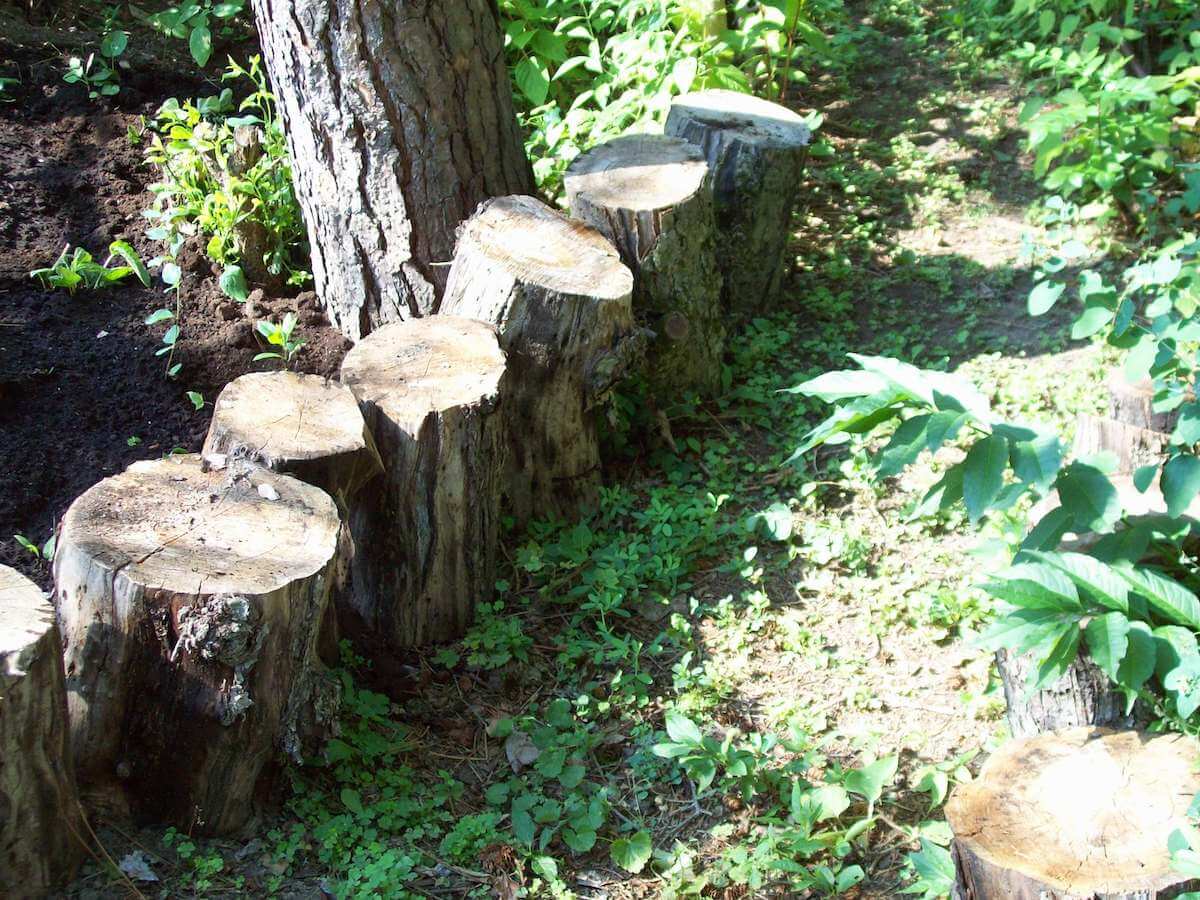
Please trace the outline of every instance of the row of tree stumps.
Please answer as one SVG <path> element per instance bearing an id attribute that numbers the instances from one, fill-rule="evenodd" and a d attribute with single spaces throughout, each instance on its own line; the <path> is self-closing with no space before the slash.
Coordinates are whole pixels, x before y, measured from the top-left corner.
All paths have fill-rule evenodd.
<path id="1" fill-rule="evenodd" d="M 1058 682 L 1031 693 L 1026 684 L 1039 665 L 1031 655 L 999 651 L 996 661 L 1006 699 L 1009 728 L 1015 739 L 991 756 L 976 780 L 957 789 L 945 809 L 954 835 L 955 897 L 964 900 L 1003 898 L 1148 900 L 1196 890 L 1200 883 L 1175 870 L 1171 860 L 1171 834 L 1187 826 L 1189 807 L 1200 786 L 1196 740 L 1182 735 L 1153 735 L 1136 729 L 1148 720 L 1138 704 L 1128 711 L 1125 699 L 1095 663 L 1081 654 Z M 1073 452 L 1078 456 L 1108 451 L 1119 461 L 1112 479 L 1128 512 L 1165 514 L 1165 501 L 1155 488 L 1142 493 L 1132 485 L 1135 468 L 1162 460 L 1174 425 L 1174 414 L 1155 413 L 1150 383 L 1130 384 L 1116 371 L 1109 379 L 1110 402 L 1108 416 L 1079 415 Z M 1095 542 L 1098 536 L 1066 534 L 1061 549 L 1082 551 Z M 1052 497 L 1030 516 L 1035 520 L 1058 504 Z"/>
<path id="2" fill-rule="evenodd" d="M 219 396 L 202 453 L 140 462 L 86 491 L 59 525 L 52 603 L 15 571 L 0 572 L 0 896 L 38 896 L 71 877 L 87 843 L 85 811 L 178 825 L 195 832 L 228 833 L 244 827 L 264 800 L 282 754 L 300 760 L 321 750 L 339 706 L 338 684 L 329 674 L 342 632 L 376 655 L 459 637 L 494 590 L 499 517 L 506 508 L 515 519 L 576 514 L 593 500 L 601 477 L 595 410 L 618 381 L 637 371 L 660 392 L 716 388 L 729 315 L 770 305 L 788 269 L 786 245 L 810 132 L 795 113 L 756 98 L 716 90 L 677 99 L 663 134 L 620 138 L 579 157 L 567 175 L 571 219 L 527 195 L 490 199 L 463 225 L 438 314 L 387 325 L 361 339 L 345 358 L 338 381 L 283 372 L 244 375 Z"/>

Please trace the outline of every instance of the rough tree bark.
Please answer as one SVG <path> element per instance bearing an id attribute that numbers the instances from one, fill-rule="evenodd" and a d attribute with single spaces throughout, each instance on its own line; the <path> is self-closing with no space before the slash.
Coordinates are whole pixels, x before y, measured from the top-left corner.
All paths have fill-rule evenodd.
<path id="1" fill-rule="evenodd" d="M 594 499 L 600 482 L 599 447 L 593 408 L 635 360 L 645 340 L 634 324 L 631 302 L 633 277 L 610 242 L 595 229 L 569 219 L 530 197 L 505 197 L 485 202 L 462 230 L 443 305 L 443 311 L 485 321 L 498 327 L 501 345 L 508 355 L 508 375 L 504 401 L 509 466 L 504 485 L 515 519 L 525 523 L 531 516 L 572 515 Z"/>
<path id="2" fill-rule="evenodd" d="M 1081 728 L 1008 742 L 987 761 L 977 779 L 959 786 L 944 808 L 953 833 L 957 880 L 954 896 L 960 900 L 1149 900 L 1172 897 L 1197 885 L 1171 867 L 1169 836 L 1188 822 L 1187 809 L 1200 785 L 1195 740 L 1181 735 L 1154 736 L 1133 731 Z"/>
<path id="3" fill-rule="evenodd" d="M 701 147 L 712 171 L 718 231 L 718 261 L 725 279 L 725 302 L 731 309 L 751 312 L 768 308 L 777 295 L 791 267 L 787 249 L 792 234 L 791 216 L 799 191 L 811 131 L 799 116 L 782 106 L 754 96 L 723 90 L 710 90 L 675 98 L 664 131 Z"/>
<path id="4" fill-rule="evenodd" d="M 230 832 L 251 817 L 281 749 L 296 758 L 309 737 L 314 747 L 337 707 L 336 687 L 317 658 L 318 626 L 328 601 L 339 544 L 340 521 L 332 498 L 297 479 L 252 466 L 205 472 L 198 454 L 141 462 L 87 490 L 71 507 L 62 521 L 55 558 L 56 604 L 64 639 L 72 751 L 82 794 L 103 808 L 208 832 Z"/>
<path id="5" fill-rule="evenodd" d="M 335 325 L 355 340 L 385 323 L 436 311 L 454 245 L 456 227 L 488 196 L 533 192 L 533 178 L 515 116 L 494 0 L 253 0 L 264 56 L 287 128 L 297 192 L 308 227 L 316 287 Z"/>
<path id="6" fill-rule="evenodd" d="M 490 600 L 494 587 L 501 476 L 503 472 L 503 425 L 496 408 L 506 363 L 494 328 L 481 322 L 442 315 L 387 325 L 357 344 L 344 359 L 340 376 L 358 398 L 383 459 L 384 475 L 352 502 L 349 522 L 357 552 L 351 567 L 347 631 L 364 644 L 376 639 L 391 648 L 418 646 L 460 637 L 473 620 L 476 603 Z"/>
<path id="7" fill-rule="evenodd" d="M 996 662 L 1007 704 L 1007 718 L 1013 737 L 1026 737 L 1046 732 L 1082 726 L 1105 726 L 1132 727 L 1136 722 L 1135 714 L 1125 715 L 1125 698 L 1113 685 L 1110 679 L 1085 655 L 1079 655 L 1060 680 L 1042 690 L 1029 693 L 1027 679 L 1037 668 L 1037 660 L 1030 654 L 1014 654 L 1001 649 L 996 655 Z"/>
<path id="8" fill-rule="evenodd" d="M 12 569 L 0 565 L 0 896 L 18 900 L 45 896 L 72 878 L 82 855 L 80 807 L 68 747 L 67 709 L 60 635 L 53 607 L 37 586 Z"/>
<path id="9" fill-rule="evenodd" d="M 683 139 L 651 134 L 623 136 L 596 147 L 577 158 L 567 171 L 565 184 L 572 215 L 596 228 L 613 243 L 634 275 L 634 311 L 640 324 L 646 325 L 656 336 L 648 348 L 645 373 L 653 393 L 675 398 L 683 390 L 699 388 L 708 393 L 719 387 L 725 334 L 721 305 L 721 277 L 716 264 L 716 235 L 709 168 L 699 148 Z"/>

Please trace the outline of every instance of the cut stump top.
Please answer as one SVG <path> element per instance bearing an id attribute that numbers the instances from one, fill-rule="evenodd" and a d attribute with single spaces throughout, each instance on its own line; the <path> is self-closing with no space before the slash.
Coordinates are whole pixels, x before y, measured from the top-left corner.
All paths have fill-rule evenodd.
<path id="1" fill-rule="evenodd" d="M 204 471 L 198 453 L 133 463 L 125 472 L 101 481 L 78 498 L 64 517 L 58 545 L 87 555 L 137 584 L 178 594 L 265 594 L 316 573 L 335 556 L 340 524 L 334 501 L 323 491 L 292 477 L 260 468 Z"/>
<path id="2" fill-rule="evenodd" d="M 622 262 L 615 248 L 601 233 L 581 222 L 569 219 L 535 198 L 515 195 L 486 200 L 461 228 L 457 256 L 466 250 L 479 253 L 520 281 L 558 293 L 620 300 L 632 292 L 632 275 Z"/>
<path id="3" fill-rule="evenodd" d="M 957 841 L 985 862 L 1004 870 L 1017 872 L 1066 895 L 1087 897 L 1145 890 L 1158 891 L 1187 879 L 1171 869 L 1168 837 L 1187 822 L 1186 812 L 1200 785 L 1195 741 L 1181 735 L 1161 735 L 1083 727 L 1011 741 L 990 757 L 978 778 L 957 788 L 944 810 Z"/>
<path id="4" fill-rule="evenodd" d="M 20 651 L 37 642 L 55 623 L 54 608 L 37 585 L 12 568 L 0 564 L 0 656 Z"/>
<path id="5" fill-rule="evenodd" d="M 613 139 L 597 146 L 578 157 L 566 171 L 565 186 L 569 197 L 581 196 L 589 203 L 603 208 L 637 211 L 655 211 L 671 208 L 691 198 L 702 186 L 708 174 L 707 162 L 700 148 L 680 138 L 657 134 L 634 134 Z"/>
<path id="6" fill-rule="evenodd" d="M 812 131 L 799 115 L 783 106 L 753 95 L 720 89 L 713 89 L 683 95 L 673 100 L 668 123 L 668 133 L 676 133 L 681 121 L 690 120 L 714 129 L 736 132 L 739 139 L 751 144 L 771 148 L 796 149 L 809 145 Z"/>
<path id="7" fill-rule="evenodd" d="M 346 386 L 320 376 L 278 371 L 244 374 L 225 386 L 215 403 L 205 455 L 214 436 L 220 434 L 223 446 L 242 446 L 270 466 L 276 462 L 305 461 L 364 451 L 370 446 L 363 418 L 354 395 Z"/>
<path id="8" fill-rule="evenodd" d="M 393 421 L 418 425 L 428 413 L 478 403 L 496 395 L 505 369 L 505 357 L 494 328 L 482 322 L 456 316 L 437 315 L 391 323 L 373 332 L 351 349 L 342 363 L 341 377 L 361 402 L 371 403 Z"/>

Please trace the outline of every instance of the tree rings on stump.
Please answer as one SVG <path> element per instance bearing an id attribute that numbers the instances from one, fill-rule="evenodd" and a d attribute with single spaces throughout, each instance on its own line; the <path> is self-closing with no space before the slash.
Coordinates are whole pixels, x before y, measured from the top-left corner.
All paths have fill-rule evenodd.
<path id="1" fill-rule="evenodd" d="M 11 568 L 0 566 L 0 895 L 9 898 L 43 897 L 72 878 L 82 855 L 80 808 L 68 748 L 67 710 L 60 636 L 53 607 L 36 585 Z"/>
<path id="2" fill-rule="evenodd" d="M 1170 864 L 1169 837 L 1177 829 L 1188 825 L 1187 810 L 1200 785 L 1195 740 L 1181 735 L 1153 735 L 1131 731 L 1079 728 L 1012 741 L 1002 746 L 987 762 L 976 780 L 959 786 L 944 808 L 953 833 L 957 875 L 956 896 L 964 900 L 1019 898 L 1031 900 L 1147 900 L 1192 887 Z"/>
<path id="3" fill-rule="evenodd" d="M 639 355 L 645 339 L 634 325 L 631 302 L 633 278 L 610 242 L 595 229 L 565 217 L 534 198 L 515 196 L 487 200 L 462 228 L 441 311 L 483 320 L 496 326 L 509 362 L 504 404 L 509 465 L 504 488 L 519 523 L 533 516 L 572 515 L 595 499 L 600 480 L 600 457 L 593 408 Z"/>
<path id="4" fill-rule="evenodd" d="M 303 738 L 321 739 L 320 726 L 336 712 L 336 689 L 317 658 L 316 641 L 337 561 L 340 521 L 334 501 L 317 487 L 255 466 L 206 471 L 198 454 L 140 462 L 90 488 L 71 506 L 62 522 L 54 563 L 59 621 L 63 628 L 72 747 L 82 790 L 93 800 L 133 814 L 210 832 L 228 832 L 246 823 L 280 749 L 298 757 Z"/>
<path id="5" fill-rule="evenodd" d="M 698 388 L 710 393 L 719 387 L 725 332 L 721 307 L 721 277 L 716 265 L 716 236 L 709 166 L 699 148 L 681 139 L 662 135 L 642 134 L 616 138 L 587 151 L 572 163 L 564 180 L 572 215 L 596 228 L 613 243 L 634 275 L 634 313 L 657 336 L 648 351 L 646 372 L 652 391 L 671 396 L 683 390 Z"/>
<path id="6" fill-rule="evenodd" d="M 801 117 L 784 107 L 752 95 L 717 89 L 683 95 L 673 100 L 664 131 L 701 147 L 712 171 L 718 234 L 718 262 L 724 276 L 726 303 L 735 310 L 752 311 L 765 309 L 775 299 L 790 269 L 788 246 L 791 236 L 791 215 L 797 199 L 811 132 Z"/>
<path id="7" fill-rule="evenodd" d="M 503 466 L 503 426 L 496 409 L 506 363 L 494 328 L 479 321 L 440 315 L 387 325 L 366 337 L 346 355 L 340 375 L 357 397 L 384 463 L 383 487 L 367 489 L 352 505 L 350 522 L 356 553 L 351 566 L 350 607 L 358 619 L 348 624 L 391 647 L 416 646 L 460 637 L 472 621 L 476 603 L 489 600 L 494 589 L 500 483 Z"/>

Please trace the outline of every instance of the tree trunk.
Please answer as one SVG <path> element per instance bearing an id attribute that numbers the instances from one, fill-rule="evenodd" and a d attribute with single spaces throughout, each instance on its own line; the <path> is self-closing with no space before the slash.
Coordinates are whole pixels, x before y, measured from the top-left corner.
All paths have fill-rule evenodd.
<path id="1" fill-rule="evenodd" d="M 1133 731 L 1080 728 L 1005 743 L 987 762 L 977 779 L 958 786 L 944 809 L 953 833 L 957 880 L 954 895 L 959 900 L 1146 900 L 1175 896 L 1197 885 L 1171 866 L 1169 839 L 1174 830 L 1188 826 L 1188 806 L 1200 785 L 1194 739 L 1180 735 L 1153 736 Z"/>
<path id="2" fill-rule="evenodd" d="M 996 662 L 1007 703 L 1007 718 L 1013 737 L 1026 737 L 1046 732 L 1081 726 L 1103 726 L 1132 727 L 1136 717 L 1124 715 L 1125 699 L 1107 676 L 1085 655 L 1078 656 L 1063 677 L 1045 689 L 1029 694 L 1028 678 L 1038 665 L 1032 654 L 1015 654 L 1003 649 L 996 653 Z"/>
<path id="3" fill-rule="evenodd" d="M 230 832 L 251 817 L 281 749 L 298 759 L 306 737 L 318 741 L 336 709 L 337 689 L 316 656 L 317 637 L 337 563 L 340 524 L 335 503 L 320 489 L 255 466 L 205 472 L 198 454 L 140 462 L 88 490 L 71 506 L 62 523 L 54 563 L 59 618 L 64 635 L 72 750 L 84 795 L 107 808 L 206 832 Z"/>
<path id="4" fill-rule="evenodd" d="M 632 135 L 612 140 L 583 154 L 568 169 L 565 184 L 572 215 L 591 225 L 611 240 L 634 275 L 634 312 L 640 324 L 647 326 L 656 336 L 648 348 L 645 374 L 652 394 L 672 398 L 691 388 L 711 393 L 719 387 L 725 334 L 721 305 L 721 278 L 716 265 L 716 237 L 711 184 L 707 163 L 699 149 L 686 141 L 661 135 Z"/>
<path id="5" fill-rule="evenodd" d="M 725 280 L 725 302 L 733 310 L 752 312 L 770 308 L 792 266 L 788 248 L 791 237 L 791 215 L 797 199 L 811 131 L 799 116 L 782 106 L 753 96 L 724 90 L 711 90 L 675 98 L 665 126 L 666 133 L 689 141 L 701 147 L 712 171 L 718 232 L 718 262 Z"/>
<path id="6" fill-rule="evenodd" d="M 1078 415 L 1073 450 L 1076 458 L 1109 451 L 1118 457 L 1116 473 L 1131 474 L 1140 466 L 1162 463 L 1169 446 L 1169 435 L 1109 418 L 1102 418 L 1085 413 Z"/>
<path id="7" fill-rule="evenodd" d="M 472 621 L 476 603 L 490 601 L 494 588 L 504 425 L 495 411 L 506 364 L 494 329 L 481 322 L 441 315 L 386 326 L 354 346 L 342 364 L 342 379 L 356 394 L 385 464 L 382 485 L 369 487 L 351 507 L 350 524 L 357 553 L 352 564 L 349 632 L 373 638 L 394 649 L 460 638 Z"/>
<path id="8" fill-rule="evenodd" d="M 253 0 L 263 53 L 287 128 L 297 193 L 308 228 L 316 287 L 333 322 L 355 341 L 384 323 L 436 312 L 454 245 L 456 227 L 488 196 L 533 192 L 533 178 L 515 116 L 494 0 Z"/>
<path id="9" fill-rule="evenodd" d="M 269 373 L 248 373 L 227 384 L 217 399 L 202 454 L 206 467 L 218 469 L 247 462 L 294 476 L 327 492 L 335 502 L 343 519 L 347 516 L 352 497 L 383 470 L 378 453 L 351 389 L 319 376 L 278 371 Z M 339 635 L 334 602 L 328 603 L 320 631 L 319 653 L 323 662 L 333 666 L 339 663 Z M 349 588 L 349 567 L 355 551 L 349 528 L 343 528 L 332 592 L 335 599 Z"/>
<path id="10" fill-rule="evenodd" d="M 521 524 L 536 516 L 574 516 L 582 506 L 594 501 L 600 481 L 599 446 L 593 409 L 638 356 L 645 338 L 634 325 L 631 304 L 633 278 L 608 240 L 595 230 L 569 219 L 529 197 L 507 197 L 485 202 L 462 230 L 442 310 L 495 324 L 508 357 L 509 374 L 504 398 L 509 468 L 503 486 L 515 517 Z"/>
<path id="11" fill-rule="evenodd" d="M 67 709 L 60 635 L 52 606 L 37 586 L 12 569 L 0 565 L 0 895 L 17 900 L 44 896 L 72 879 L 83 851 L 79 802 L 68 747 Z"/>
<path id="12" fill-rule="evenodd" d="M 1132 384 L 1125 379 L 1123 372 L 1116 368 L 1110 375 L 1107 382 L 1110 394 L 1109 418 L 1134 427 L 1167 434 L 1173 431 L 1178 420 L 1178 409 L 1160 413 L 1153 410 L 1154 389 L 1151 380 L 1147 378 Z"/>

